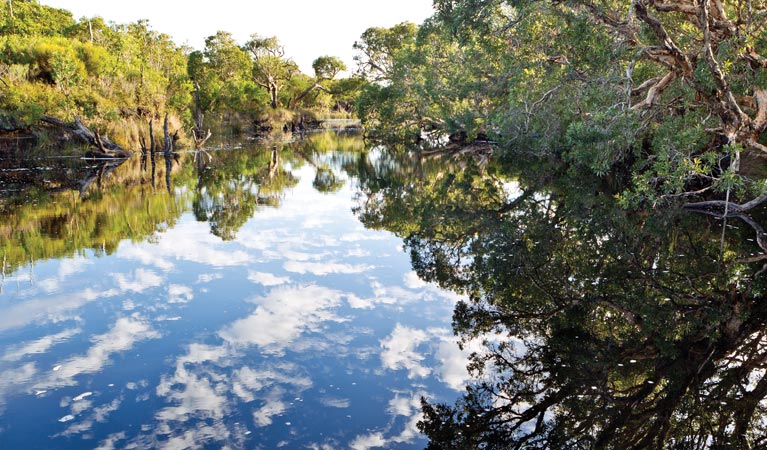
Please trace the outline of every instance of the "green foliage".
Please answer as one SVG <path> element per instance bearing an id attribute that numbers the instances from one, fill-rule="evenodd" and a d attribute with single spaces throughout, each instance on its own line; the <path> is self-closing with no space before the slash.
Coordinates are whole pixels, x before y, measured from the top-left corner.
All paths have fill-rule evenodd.
<path id="1" fill-rule="evenodd" d="M 166 112 L 182 117 L 188 116 L 188 106 L 191 100 L 191 85 L 186 74 L 186 56 L 166 35 L 153 31 L 145 21 L 124 25 L 106 25 L 101 18 L 74 20 L 68 12 L 40 5 L 36 2 L 14 2 L 14 18 L 5 17 L 6 25 L 0 38 L 0 46 L 3 50 L 0 62 L 8 67 L 7 76 L 2 75 L 4 95 L 0 96 L 0 109 L 18 117 L 26 124 L 34 124 L 44 114 L 70 120 L 77 114 L 93 120 L 113 123 L 125 119 L 141 111 L 159 114 Z M 20 19 L 24 19 L 24 27 L 17 26 Z M 138 142 L 132 141 L 125 144 L 134 145 Z"/>
<path id="2" fill-rule="evenodd" d="M 214 112 L 219 115 L 248 114 L 253 115 L 268 103 L 268 93 L 256 85 L 252 78 L 252 63 L 247 52 L 236 43 L 229 32 L 220 31 L 206 39 L 206 45 L 204 50 L 190 53 L 187 63 L 187 72 L 191 80 L 197 86 L 196 97 L 200 111 L 204 114 Z"/>
<path id="3" fill-rule="evenodd" d="M 70 12 L 41 5 L 35 1 L 16 0 L 12 18 L 8 8 L 0 8 L 0 112 L 10 117 L 15 116 L 22 125 L 33 125 L 43 114 L 70 120 L 76 115 L 104 125 L 121 122 L 131 127 L 135 118 L 161 117 L 167 112 L 183 121 L 184 128 L 204 120 L 207 115 L 212 121 L 249 124 L 266 108 L 295 107 L 299 99 L 303 107 L 329 111 L 340 101 L 346 109 L 352 106 L 359 84 L 339 84 L 338 94 L 318 83 L 330 83 L 346 67 L 343 61 L 334 56 L 320 56 L 314 63 L 315 79 L 299 73 L 297 65 L 284 55 L 284 50 L 276 37 L 263 38 L 255 33 L 245 45 L 237 44 L 230 32 L 220 31 L 206 39 L 204 50 L 195 51 L 175 45 L 169 36 L 153 30 L 146 20 L 125 24 L 107 23 L 99 17 L 74 20 Z M 137 145 L 132 139 L 126 144 Z"/>
<path id="4" fill-rule="evenodd" d="M 596 174 L 602 176 L 607 174 L 612 170 L 614 165 L 626 160 L 627 156 L 634 150 L 637 143 L 637 138 L 636 134 L 639 127 L 639 119 L 638 114 L 630 112 L 616 114 L 612 113 L 601 113 L 591 117 L 586 117 L 579 121 L 571 122 L 565 135 L 565 144 L 568 150 L 565 158 L 578 165 L 586 167 Z"/>
<path id="5" fill-rule="evenodd" d="M 270 105 L 274 110 L 280 106 L 279 99 L 280 92 L 285 84 L 289 82 L 299 72 L 297 64 L 284 56 L 284 49 L 276 37 L 263 37 L 258 34 L 253 34 L 249 41 L 245 43 L 244 48 L 249 52 L 253 62 L 253 80 L 270 94 Z"/>
<path id="6" fill-rule="evenodd" d="M 41 5 L 36 1 L 18 1 L 13 1 L 13 17 L 10 16 L 10 11 L 6 4 L 0 9 L 0 36 L 13 35 L 30 36 L 34 35 L 51 37 L 63 34 L 76 23 L 69 11 Z"/>
<path id="7" fill-rule="evenodd" d="M 332 80 L 338 73 L 347 69 L 346 65 L 340 58 L 333 56 L 321 56 L 313 61 L 312 66 L 315 73 L 315 78 L 319 80 Z"/>
<path id="8" fill-rule="evenodd" d="M 767 79 L 767 66 L 757 43 L 767 43 L 765 28 L 752 25 L 761 22 L 766 14 L 764 4 L 745 10 L 733 4 L 714 10 L 714 3 L 661 4 L 643 0 L 628 5 L 619 1 L 523 2 L 511 0 L 436 0 L 435 15 L 418 27 L 399 25 L 388 29 L 370 28 L 355 45 L 359 73 L 372 83 L 361 91 L 357 109 L 370 137 L 423 145 L 444 145 L 446 135 L 466 136 L 467 140 L 488 136 L 499 143 L 501 152 L 511 155 L 533 155 L 559 159 L 602 176 L 630 173 L 635 182 L 624 194 L 625 204 L 660 203 L 693 192 L 706 193 L 719 186 L 744 187 L 749 181 L 734 182 L 741 175 L 727 171 L 728 142 L 738 143 L 745 152 L 764 152 L 765 106 L 757 101 Z M 704 8 L 720 21 L 710 34 L 710 54 L 697 13 L 679 13 L 678 8 Z M 719 156 L 715 165 L 707 165 L 701 156 L 714 150 Z"/>
<path id="9" fill-rule="evenodd" d="M 17 194 L 0 198 L 0 257 L 10 272 L 26 264 L 52 258 L 70 257 L 83 252 L 110 254 L 125 240 L 140 241 L 152 239 L 154 235 L 174 225 L 183 213 L 192 213 L 197 220 L 208 223 L 211 233 L 223 240 L 233 239 L 240 228 L 261 209 L 279 207 L 285 191 L 295 186 L 299 180 L 292 170 L 301 165 L 306 154 L 319 161 L 340 149 L 351 152 L 360 152 L 364 147 L 360 136 L 339 136 L 328 133 L 311 135 L 308 139 L 282 146 L 275 154 L 264 145 L 246 145 L 236 151 L 213 152 L 213 158 L 200 161 L 187 152 L 165 162 L 160 157 L 152 163 L 149 155 L 137 155 L 128 161 L 93 163 L 74 158 L 47 160 L 50 169 L 30 179 L 20 180 L 12 174 L 5 173 L 0 181 L 5 186 L 12 185 Z M 322 162 L 315 182 L 316 188 L 322 192 L 332 192 L 342 187 L 345 181 Z M 171 186 L 178 186 L 171 196 L 163 183 L 169 169 Z M 39 157 L 51 157 L 40 150 Z M 36 158 L 32 164 L 39 166 L 41 160 Z"/>
<path id="10" fill-rule="evenodd" d="M 404 22 L 389 28 L 368 28 L 362 35 L 359 41 L 354 42 L 353 47 L 358 53 L 354 58 L 358 65 L 358 71 L 360 75 L 371 81 L 381 81 L 390 80 L 401 53 L 412 47 L 414 43 L 418 27 L 414 23 Z"/>

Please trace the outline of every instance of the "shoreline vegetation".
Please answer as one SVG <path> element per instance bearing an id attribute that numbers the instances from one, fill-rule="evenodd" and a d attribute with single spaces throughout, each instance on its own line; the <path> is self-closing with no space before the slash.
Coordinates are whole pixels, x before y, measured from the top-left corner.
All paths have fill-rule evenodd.
<path id="1" fill-rule="evenodd" d="M 435 14 L 420 25 L 405 22 L 388 28 L 369 27 L 354 44 L 356 69 L 351 76 L 339 77 L 349 68 L 335 56 L 318 56 L 311 75 L 301 73 L 277 38 L 254 34 L 240 44 L 225 30 L 208 37 L 202 50 L 176 46 L 168 35 L 152 29 L 146 20 L 127 24 L 106 23 L 101 17 L 74 19 L 69 11 L 18 0 L 0 7 L 0 129 L 7 141 L 18 137 L 56 148 L 68 139 L 40 125 L 43 115 L 74 124 L 75 115 L 93 134 L 107 135 L 124 149 L 137 150 L 147 139 L 147 122 L 160 123 L 166 115 L 178 147 L 202 146 L 211 129 L 253 136 L 285 136 L 315 128 L 321 119 L 360 119 L 367 139 L 394 150 L 416 150 L 426 155 L 472 156 L 480 159 L 531 156 L 550 160 L 602 177 L 624 179 L 628 188 L 617 194 L 624 208 L 659 207 L 725 196 L 742 203 L 761 196 L 765 189 L 763 160 L 767 155 L 767 59 L 759 53 L 767 44 L 764 5 L 744 8 L 713 1 L 702 4 L 681 0 L 665 5 L 650 0 L 594 3 L 584 0 L 566 3 L 532 2 L 528 4 L 494 0 L 435 0 Z"/>
<path id="2" fill-rule="evenodd" d="M 276 38 L 253 34 L 247 43 L 238 44 L 228 32 L 220 31 L 206 39 L 204 49 L 198 50 L 176 45 L 167 34 L 153 30 L 147 20 L 126 24 L 108 23 L 99 17 L 75 19 L 69 11 L 41 5 L 36 1 L 17 1 L 0 4 L 0 133 L 4 141 L 31 140 L 51 149 L 60 148 L 72 136 L 62 130 L 87 129 L 94 136 L 110 136 L 116 145 L 128 151 L 137 151 L 148 138 L 146 124 L 151 120 L 160 125 L 167 114 L 171 133 L 181 147 L 202 146 L 210 129 L 225 129 L 235 134 L 272 135 L 301 131 L 323 119 L 352 119 L 353 100 L 363 81 L 358 77 L 339 78 L 339 73 L 346 70 L 344 62 L 335 56 L 319 56 L 314 62 L 312 75 L 301 73 Z M 88 142 L 92 150 L 104 153 L 97 142 Z"/>

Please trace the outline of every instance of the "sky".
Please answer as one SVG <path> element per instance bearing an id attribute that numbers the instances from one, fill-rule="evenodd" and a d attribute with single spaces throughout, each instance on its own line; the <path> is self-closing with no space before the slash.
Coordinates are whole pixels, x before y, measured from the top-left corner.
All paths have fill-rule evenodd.
<path id="1" fill-rule="evenodd" d="M 325 55 L 342 57 L 351 71 L 354 67 L 352 45 L 368 27 L 389 27 L 404 21 L 420 24 L 433 13 L 432 0 L 332 0 L 256 1 L 221 0 L 194 2 L 186 0 L 140 0 L 118 1 L 90 0 L 39 0 L 42 4 L 71 11 L 76 19 L 96 16 L 118 23 L 128 23 L 147 18 L 152 29 L 170 35 L 178 45 L 186 45 L 202 50 L 205 38 L 221 30 L 231 32 L 238 43 L 244 43 L 253 32 L 265 36 L 277 36 L 285 48 L 286 56 L 291 57 L 305 73 L 312 74 L 311 64 L 315 58 Z"/>

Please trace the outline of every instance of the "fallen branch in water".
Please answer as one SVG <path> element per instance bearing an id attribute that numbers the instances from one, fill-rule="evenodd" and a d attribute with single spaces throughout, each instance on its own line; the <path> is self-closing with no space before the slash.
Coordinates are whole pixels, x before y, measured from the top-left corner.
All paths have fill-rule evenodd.
<path id="1" fill-rule="evenodd" d="M 127 158 L 131 156 L 131 152 L 124 149 L 110 140 L 106 135 L 102 136 L 97 130 L 95 133 L 85 126 L 76 115 L 73 123 L 68 123 L 56 118 L 49 116 L 42 116 L 41 121 L 64 129 L 72 133 L 86 143 L 96 148 L 99 152 L 88 152 L 88 156 L 99 158 Z"/>

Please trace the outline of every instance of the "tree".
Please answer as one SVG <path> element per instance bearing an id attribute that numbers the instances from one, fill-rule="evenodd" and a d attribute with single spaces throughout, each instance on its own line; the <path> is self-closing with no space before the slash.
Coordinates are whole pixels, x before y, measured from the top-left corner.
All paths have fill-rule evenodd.
<path id="1" fill-rule="evenodd" d="M 358 65 L 358 70 L 361 75 L 369 80 L 382 82 L 390 79 L 400 53 L 413 45 L 418 27 L 414 23 L 404 22 L 389 28 L 370 27 L 361 35 L 360 40 L 353 43 L 353 48 L 359 52 L 354 58 Z"/>
<path id="2" fill-rule="evenodd" d="M 462 133 L 468 137 L 489 136 L 510 153 L 532 153 L 566 161 L 603 176 L 612 171 L 632 171 L 636 182 L 623 197 L 625 205 L 635 205 L 648 200 L 656 204 L 697 194 L 732 191 L 748 185 L 748 180 L 739 176 L 741 151 L 763 153 L 767 123 L 767 97 L 763 88 L 767 79 L 767 64 L 758 49 L 767 41 L 767 34 L 760 18 L 765 14 L 764 6 L 687 1 L 594 2 L 587 0 L 568 2 L 493 0 L 440 0 L 434 3 L 437 14 L 419 27 L 415 40 L 397 39 L 391 30 L 369 29 L 355 45 L 361 72 L 374 82 L 359 98 L 360 115 L 372 135 L 388 136 L 423 145 L 423 136 Z M 748 195 L 743 188 L 737 195 Z M 759 183 L 753 189 L 761 193 Z"/>
<path id="3" fill-rule="evenodd" d="M 465 136 L 464 141 L 487 135 L 490 116 L 503 102 L 505 92 L 496 81 L 504 56 L 501 44 L 503 37 L 488 38 L 485 34 L 493 34 L 478 31 L 464 32 L 465 37 L 459 41 L 453 31 L 440 20 L 431 18 L 417 28 L 398 26 L 391 29 L 369 29 L 363 35 L 363 40 L 355 46 L 362 52 L 357 58 L 360 70 L 371 82 L 361 93 L 358 103 L 359 116 L 368 126 L 371 136 L 380 139 L 397 139 L 410 144 L 438 145 L 444 141 L 444 135 Z"/>
<path id="4" fill-rule="evenodd" d="M 141 120 L 149 113 L 169 111 L 184 118 L 190 99 L 191 86 L 186 74 L 186 56 L 167 35 L 153 31 L 146 20 L 124 25 L 106 24 L 100 18 L 73 20 L 69 12 L 31 2 L 15 2 L 13 20 L 7 17 L 5 7 L 0 12 L 6 26 L 0 34 L 0 44 L 3 48 L 2 63 L 14 68 L 11 76 L 6 81 L 8 93 L 0 98 L 0 108 L 4 114 L 22 118 L 26 125 L 34 124 L 44 115 L 65 118 L 77 115 L 100 124 L 125 147 L 138 147 L 138 133 L 131 122 Z"/>
<path id="5" fill-rule="evenodd" d="M 270 37 L 266 38 L 254 33 L 244 47 L 250 54 L 253 61 L 253 78 L 256 83 L 268 91 L 271 99 L 270 106 L 274 109 L 278 108 L 278 97 L 281 87 L 288 81 L 298 72 L 298 66 L 292 60 L 284 58 L 284 49 L 276 37 Z"/>
<path id="6" fill-rule="evenodd" d="M 334 79 L 339 72 L 346 70 L 346 65 L 340 58 L 331 56 L 321 56 L 314 60 L 312 65 L 315 73 L 315 78 L 313 83 L 291 100 L 289 108 L 294 110 L 299 102 L 308 94 L 315 89 L 319 88 L 328 91 L 321 85 L 325 81 L 330 81 Z"/>
<path id="7" fill-rule="evenodd" d="M 253 64 L 247 52 L 242 49 L 234 40 L 231 34 L 220 30 L 214 35 L 207 38 L 205 50 L 190 53 L 188 60 L 188 69 L 189 76 L 196 85 L 196 102 L 202 117 L 209 112 L 214 111 L 235 114 L 251 113 L 263 104 L 263 94 L 252 81 Z M 200 135 L 202 118 L 197 114 L 198 131 Z"/>

